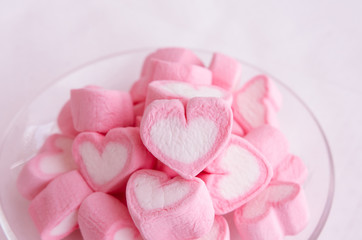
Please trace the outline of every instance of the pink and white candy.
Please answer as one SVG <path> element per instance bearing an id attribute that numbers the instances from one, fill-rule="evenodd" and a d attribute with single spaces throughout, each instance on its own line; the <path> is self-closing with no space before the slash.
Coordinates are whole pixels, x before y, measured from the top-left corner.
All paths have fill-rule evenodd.
<path id="1" fill-rule="evenodd" d="M 74 127 L 72 114 L 71 111 L 71 104 L 69 99 L 64 105 L 61 110 L 58 116 L 57 121 L 58 126 L 61 132 L 66 135 L 75 136 L 79 133 Z"/>
<path id="2" fill-rule="evenodd" d="M 112 90 L 108 90 L 96 87 L 75 89 L 71 90 L 71 100 L 70 98 L 71 113 L 75 130 L 80 132 L 89 131 L 104 133 L 108 132 L 111 128 L 132 126 L 134 122 L 133 103 L 130 95 L 128 92 L 124 92 Z"/>
<path id="3" fill-rule="evenodd" d="M 255 240 L 265 240 L 269 239 L 282 240 L 287 235 L 293 235 L 297 234 L 305 228 L 308 222 L 309 214 L 306 199 L 302 187 L 298 184 L 287 182 L 273 182 L 260 194 L 254 199 L 243 206 L 234 212 L 234 219 L 236 227 L 242 239 Z"/>
<path id="4" fill-rule="evenodd" d="M 213 225 L 210 231 L 205 235 L 200 238 L 196 239 L 199 240 L 230 240 L 230 233 L 229 226 L 226 220 L 223 216 L 216 215 L 214 221 Z"/>
<path id="5" fill-rule="evenodd" d="M 234 89 L 240 79 L 241 73 L 241 64 L 236 60 L 230 57 L 220 53 L 214 53 L 210 64 L 209 68 L 213 75 L 212 85 L 218 86 L 225 89 L 225 90 L 230 91 Z"/>
<path id="6" fill-rule="evenodd" d="M 266 158 L 272 165 L 273 169 L 277 168 L 279 164 L 287 158 L 289 154 L 289 144 L 285 136 L 281 131 L 276 128 L 269 125 L 263 125 L 259 127 L 251 130 L 244 138 L 256 147 Z"/>
<path id="7" fill-rule="evenodd" d="M 134 222 L 145 240 L 153 240 L 151 239 L 164 240 L 175 239 L 175 240 L 199 238 L 210 231 L 214 221 L 214 211 L 211 199 L 204 182 L 198 178 L 188 180 L 178 177 L 171 179 L 163 172 L 152 170 L 139 170 L 132 175 L 128 181 L 126 193 L 128 208 Z"/>
<path id="8" fill-rule="evenodd" d="M 230 136 L 232 120 L 232 114 L 231 110 L 223 100 L 216 98 L 193 98 L 188 101 L 186 108 L 180 100 L 157 100 L 152 102 L 146 109 L 143 117 L 141 121 L 140 132 L 142 141 L 148 150 L 158 159 L 183 177 L 189 179 L 195 176 L 199 173 L 221 153 L 228 141 Z"/>
<path id="9" fill-rule="evenodd" d="M 307 178 L 308 174 L 308 170 L 301 158 L 297 156 L 291 154 L 283 160 L 274 171 L 274 174 L 273 179 L 280 181 L 287 181 L 296 183 L 301 184 L 303 184 Z"/>
<path id="10" fill-rule="evenodd" d="M 17 187 L 22 196 L 30 200 L 34 198 L 40 191 L 44 189 L 49 182 L 56 177 L 64 173 L 77 168 L 76 164 L 74 162 L 71 151 L 71 147 L 74 139 L 71 137 L 59 134 L 54 134 L 48 138 L 38 153 L 24 165 L 17 179 Z"/>
<path id="11" fill-rule="evenodd" d="M 276 114 L 279 109 L 281 105 L 281 96 L 278 90 L 274 85 L 271 79 L 264 75 L 260 75 L 253 78 L 244 85 L 241 89 L 237 90 L 234 94 L 233 106 L 234 116 L 235 120 L 241 125 L 246 132 L 250 131 L 252 129 L 260 126 L 265 124 L 269 124 L 275 126 L 279 126 Z"/>
<path id="12" fill-rule="evenodd" d="M 204 180 L 212 198 L 216 214 L 226 214 L 238 208 L 258 195 L 269 183 L 273 174 L 272 168 L 268 162 L 258 150 L 242 138 L 235 135 L 232 135 L 228 144 L 225 149 L 204 171 L 210 174 L 204 173 L 200 177 Z"/>
<path id="13" fill-rule="evenodd" d="M 185 82 L 176 81 L 172 80 L 164 80 L 160 81 L 154 81 L 149 84 L 145 103 L 146 107 L 150 103 L 155 100 L 162 99 L 180 99 L 185 105 L 189 99 L 196 97 L 213 97 L 222 99 L 231 106 L 232 100 L 232 94 L 228 92 L 223 89 L 216 86 L 206 85 L 197 85 Z"/>
<path id="14" fill-rule="evenodd" d="M 141 142 L 138 128 L 116 128 L 109 131 L 106 136 L 97 133 L 87 132 L 79 134 L 74 140 L 73 149 L 73 155 L 75 160 L 79 167 L 80 171 L 87 182 L 95 191 L 112 192 L 119 192 L 124 190 L 129 176 L 136 170 L 144 168 L 152 168 L 154 164 L 155 159 L 147 150 Z"/>
<path id="15" fill-rule="evenodd" d="M 30 203 L 29 210 L 30 215 L 40 234 L 41 239 L 46 240 L 57 240 L 62 239 L 78 228 L 77 216 L 79 207 L 85 198 L 92 193 L 92 191 L 76 169 L 56 178 L 47 185 Z"/>
<path id="16" fill-rule="evenodd" d="M 147 56 L 143 64 L 141 75 L 142 76 L 146 75 L 150 70 L 149 69 L 151 64 L 151 60 L 156 59 L 165 61 L 191 65 L 195 65 L 199 66 L 204 67 L 204 65 L 197 55 L 196 55 L 191 51 L 187 49 L 183 48 L 170 47 L 168 48 L 161 48 Z"/>
<path id="17" fill-rule="evenodd" d="M 148 86 L 152 81 L 163 80 L 172 80 L 184 82 L 188 82 L 192 84 L 210 85 L 212 81 L 212 73 L 206 68 L 194 65 L 184 64 L 179 63 L 175 62 L 171 62 L 154 59 L 153 58 L 150 62 L 149 72 L 147 70 L 147 74 L 140 79 L 136 82 L 135 82 L 130 91 L 133 101 L 137 103 L 144 101 L 147 93 Z"/>
<path id="18" fill-rule="evenodd" d="M 95 192 L 87 197 L 81 204 L 78 215 L 78 220 L 81 233 L 84 240 L 142 240 L 139 232 L 133 222 L 126 206 L 113 196 L 100 192 Z"/>

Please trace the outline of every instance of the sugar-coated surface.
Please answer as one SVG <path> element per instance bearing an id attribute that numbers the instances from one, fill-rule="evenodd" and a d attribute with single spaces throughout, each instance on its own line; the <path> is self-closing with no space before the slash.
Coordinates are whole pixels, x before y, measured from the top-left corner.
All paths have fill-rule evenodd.
<path id="1" fill-rule="evenodd" d="M 135 179 L 134 184 L 135 188 L 134 189 L 137 199 L 142 208 L 146 210 L 158 209 L 167 207 L 177 202 L 185 197 L 189 192 L 190 188 L 187 182 L 183 182 L 179 181 L 178 182 L 174 182 L 165 186 L 162 186 L 157 178 L 149 175 L 140 175 Z"/>
<path id="2" fill-rule="evenodd" d="M 271 185 L 253 200 L 251 202 L 247 203 L 243 209 L 243 217 L 245 218 L 252 219 L 257 217 L 264 213 L 268 208 L 268 204 L 271 203 L 277 203 L 282 201 L 289 197 L 295 193 L 295 187 L 292 186 L 294 185 Z"/>
<path id="3" fill-rule="evenodd" d="M 65 172 L 75 168 L 75 164 L 72 155 L 71 151 L 71 147 L 73 142 L 73 140 L 68 138 L 64 138 L 60 137 L 55 140 L 55 146 L 63 150 L 63 152 L 62 153 L 50 154 L 43 157 L 42 158 L 39 163 L 39 167 L 42 172 L 49 174 L 55 174 Z"/>
<path id="4" fill-rule="evenodd" d="M 196 240 L 217 240 L 220 238 L 218 238 L 220 234 L 221 227 L 218 221 L 215 220 L 217 219 L 215 219 L 212 227 L 209 233 L 208 233 L 202 237 Z"/>
<path id="5" fill-rule="evenodd" d="M 114 142 L 109 142 L 106 146 L 101 154 L 99 152 L 94 146 L 91 142 L 85 142 L 81 144 L 79 149 L 88 172 L 92 179 L 95 183 L 101 185 L 106 183 L 115 177 L 123 168 L 125 164 L 128 155 L 128 151 L 126 147 L 121 144 Z"/>
<path id="6" fill-rule="evenodd" d="M 200 118 L 195 118 L 186 125 L 177 118 L 159 119 L 152 127 L 150 134 L 152 141 L 157 144 L 157 147 L 164 153 L 171 158 L 184 163 L 191 163 L 197 160 L 210 150 L 215 141 L 218 131 L 214 121 L 206 118 L 198 117 Z"/>
<path id="7" fill-rule="evenodd" d="M 263 97 L 265 93 L 264 81 L 257 81 L 250 85 L 241 93 L 237 95 L 235 100 L 237 103 L 238 109 L 245 119 L 250 123 L 252 127 L 256 127 L 262 125 L 265 119 L 260 117 L 265 115 L 265 108 L 262 102 Z"/>
<path id="8" fill-rule="evenodd" d="M 216 97 L 220 98 L 223 97 L 223 92 L 216 88 L 210 87 L 205 86 L 196 88 L 189 84 L 183 83 L 182 82 L 178 83 L 174 82 L 176 83 L 170 83 L 162 84 L 160 87 L 164 90 L 179 96 L 188 97 L 186 98 L 201 97 Z"/>
<path id="9" fill-rule="evenodd" d="M 220 164 L 228 171 L 229 177 L 220 179 L 218 186 L 220 190 L 221 195 L 226 199 L 232 199 L 239 196 L 250 189 L 250 185 L 251 186 L 259 179 L 260 173 L 258 162 L 255 156 L 248 151 L 236 145 L 231 145 L 228 149 Z M 239 161 L 235 161 L 236 158 Z"/>
<path id="10" fill-rule="evenodd" d="M 63 234 L 67 232 L 71 229 L 76 225 L 77 225 L 77 217 L 78 211 L 74 211 L 65 218 L 55 227 L 51 230 L 50 235 L 54 236 L 58 236 Z"/>
<path id="11" fill-rule="evenodd" d="M 135 237 L 137 233 L 131 228 L 123 228 L 119 230 L 114 234 L 114 236 L 113 240 L 142 240 L 142 237 L 140 236 L 136 238 L 137 237 Z"/>

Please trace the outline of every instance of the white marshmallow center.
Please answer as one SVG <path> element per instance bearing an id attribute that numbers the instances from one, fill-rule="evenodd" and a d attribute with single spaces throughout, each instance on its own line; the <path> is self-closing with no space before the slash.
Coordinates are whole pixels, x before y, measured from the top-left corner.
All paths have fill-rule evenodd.
<path id="1" fill-rule="evenodd" d="M 137 200 L 141 207 L 146 210 L 160 209 L 165 208 L 181 200 L 186 197 L 190 190 L 190 186 L 184 181 L 174 182 L 170 184 L 166 185 L 159 182 L 158 178 L 147 175 L 140 175 L 135 179 L 134 184 L 134 189 Z"/>
<path id="2" fill-rule="evenodd" d="M 294 193 L 295 189 L 293 186 L 289 185 L 270 185 L 270 186 L 250 202 L 245 205 L 243 209 L 243 217 L 245 218 L 252 219 L 262 215 L 263 214 L 267 211 L 269 207 L 269 203 L 273 203 L 276 204 L 279 202 L 283 201 L 288 198 Z"/>
<path id="3" fill-rule="evenodd" d="M 258 81 L 253 84 L 248 86 L 248 88 L 243 92 L 237 95 L 236 99 L 238 108 L 239 111 L 246 120 L 250 123 L 253 128 L 259 126 L 265 122 L 265 107 L 262 103 L 265 93 L 265 88 L 264 81 Z"/>
<path id="4" fill-rule="evenodd" d="M 108 182 L 117 176 L 121 172 L 123 168 L 126 163 L 128 156 L 128 152 L 127 148 L 123 145 L 119 143 L 115 142 L 109 142 L 100 155 L 99 151 L 94 146 L 91 142 L 85 142 L 80 145 L 79 150 L 88 173 L 91 178 L 92 178 L 93 182 L 99 185 L 102 185 Z"/>
<path id="5" fill-rule="evenodd" d="M 180 119 L 176 118 L 161 119 L 153 125 L 150 132 L 150 135 L 153 142 L 163 153 L 172 159 L 184 163 L 192 163 L 197 160 L 210 151 L 214 144 L 218 132 L 218 128 L 212 120 L 199 117 L 191 120 L 186 126 Z"/>
<path id="6" fill-rule="evenodd" d="M 77 221 L 78 212 L 76 211 L 75 211 L 71 213 L 66 217 L 55 227 L 51 230 L 50 235 L 55 236 L 59 236 L 64 234 L 71 230 L 72 228 L 78 224 Z"/>
<path id="7" fill-rule="evenodd" d="M 185 83 L 181 82 L 174 82 L 172 83 L 167 83 L 160 85 L 161 89 L 170 93 L 173 95 L 179 96 L 187 98 L 202 97 L 213 97 L 222 98 L 223 96 L 223 92 L 216 88 L 209 87 L 203 86 L 195 88 L 195 87 L 190 84 Z"/>
<path id="8" fill-rule="evenodd" d="M 134 229 L 130 228 L 123 228 L 119 230 L 115 233 L 113 240 L 141 240 L 141 237 L 135 237 L 137 233 L 136 233 Z"/>
<path id="9" fill-rule="evenodd" d="M 221 195 L 226 199 L 233 199 L 244 194 L 249 191 L 253 187 L 260 176 L 260 171 L 258 163 L 258 159 L 248 151 L 242 148 L 237 145 L 230 145 L 221 161 L 220 165 L 228 172 L 228 175 L 221 179 L 218 183 L 218 187 Z"/>
<path id="10" fill-rule="evenodd" d="M 39 162 L 39 169 L 43 172 L 47 174 L 57 174 L 66 172 L 76 168 L 76 164 L 75 164 L 72 156 L 71 149 L 73 141 L 72 139 L 64 138 L 58 138 L 55 142 L 56 147 L 57 147 L 63 150 L 63 152 L 56 153 L 52 153 L 41 158 Z"/>

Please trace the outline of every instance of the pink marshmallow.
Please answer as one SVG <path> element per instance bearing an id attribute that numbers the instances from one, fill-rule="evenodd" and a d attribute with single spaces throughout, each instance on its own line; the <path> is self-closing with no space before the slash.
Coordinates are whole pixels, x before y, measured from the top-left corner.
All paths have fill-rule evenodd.
<path id="1" fill-rule="evenodd" d="M 300 184 L 304 183 L 308 175 L 308 171 L 302 159 L 294 155 L 291 154 L 281 162 L 275 170 L 274 173 L 273 179 L 275 179 L 279 181 L 288 181 Z"/>
<path id="2" fill-rule="evenodd" d="M 244 138 L 256 147 L 266 158 L 270 162 L 274 169 L 288 156 L 289 152 L 289 145 L 287 140 L 284 134 L 279 130 L 269 125 L 265 125 L 254 129 L 249 132 Z"/>
<path id="3" fill-rule="evenodd" d="M 145 108 L 145 103 L 143 102 L 139 102 L 141 103 L 138 103 L 133 106 L 134 112 L 135 117 L 140 116 L 142 116 Z"/>
<path id="4" fill-rule="evenodd" d="M 214 53 L 209 68 L 213 75 L 212 85 L 218 86 L 225 89 L 229 91 L 233 90 L 236 85 L 240 80 L 241 72 L 241 64 L 236 60 L 230 57 L 220 53 Z"/>
<path id="5" fill-rule="evenodd" d="M 221 153 L 228 142 L 231 133 L 232 115 L 231 110 L 223 100 L 216 98 L 193 98 L 188 101 L 186 108 L 179 100 L 157 100 L 152 102 L 146 109 L 141 122 L 140 131 L 142 141 L 148 150 L 158 159 L 183 177 L 189 179 L 195 176 L 199 173 Z"/>
<path id="6" fill-rule="evenodd" d="M 255 77 L 249 81 L 239 90 L 234 93 L 233 107 L 234 115 L 235 120 L 242 126 L 244 130 L 249 131 L 253 128 L 255 128 L 265 124 L 269 124 L 274 126 L 278 126 L 278 120 L 276 114 L 280 107 L 281 103 L 281 96 L 277 89 L 269 78 L 263 75 L 260 75 Z"/>
<path id="7" fill-rule="evenodd" d="M 73 119 L 71 111 L 71 107 L 70 100 L 65 103 L 65 104 L 62 108 L 58 116 L 57 120 L 58 126 L 61 132 L 64 134 L 72 136 L 76 136 L 79 132 L 74 128 Z"/>
<path id="8" fill-rule="evenodd" d="M 307 225 L 309 217 L 309 213 L 304 192 L 300 185 L 287 182 L 274 182 L 255 199 L 249 202 L 234 212 L 234 219 L 236 227 L 242 239 L 255 240 L 265 240 L 269 239 L 282 240 L 287 235 L 295 235 L 302 231 Z"/>
<path id="9" fill-rule="evenodd" d="M 235 121 L 233 121 L 232 132 L 232 134 L 239 135 L 237 136 L 243 137 L 245 136 L 245 132 L 241 126 Z"/>
<path id="10" fill-rule="evenodd" d="M 84 240 L 142 240 L 142 239 L 138 230 L 134 224 L 130 216 L 126 206 L 113 196 L 100 192 L 95 192 L 86 198 L 80 206 L 78 216 L 79 227 Z"/>
<path id="11" fill-rule="evenodd" d="M 230 240 L 230 233 L 228 224 L 225 218 L 221 216 L 216 215 L 215 218 L 211 231 L 202 237 L 197 239 L 198 240 Z"/>
<path id="12" fill-rule="evenodd" d="M 175 240 L 199 238 L 210 231 L 214 220 L 214 211 L 211 199 L 204 182 L 198 178 L 188 180 L 178 177 L 171 179 L 165 173 L 153 170 L 141 170 L 134 173 L 128 181 L 126 193 L 128 209 L 137 227 L 145 240 L 157 239 L 158 240 L 164 240 L 175 239 Z"/>
<path id="13" fill-rule="evenodd" d="M 156 170 L 166 173 L 169 177 L 173 178 L 174 177 L 179 176 L 179 174 L 170 168 L 166 165 L 159 161 L 157 161 L 156 168 Z"/>
<path id="14" fill-rule="evenodd" d="M 181 48 L 162 48 L 160 49 L 146 57 L 142 68 L 141 75 L 142 76 L 146 75 L 150 70 L 151 65 L 151 61 L 152 59 L 156 59 L 171 62 L 186 64 L 193 65 L 197 65 L 203 67 L 204 67 L 204 65 L 200 59 L 191 51 L 187 49 Z"/>
<path id="15" fill-rule="evenodd" d="M 211 71 L 206 68 L 194 65 L 190 65 L 172 62 L 163 61 L 154 59 L 150 60 L 150 69 L 148 73 L 139 80 L 132 86 L 131 91 L 132 98 L 135 103 L 141 102 L 145 100 L 148 88 L 148 84 L 153 81 L 162 80 L 172 80 L 177 81 L 186 82 L 197 85 L 211 85 L 212 79 L 212 75 Z"/>
<path id="16" fill-rule="evenodd" d="M 135 127 L 140 127 L 141 119 L 142 121 L 142 116 L 136 116 L 135 123 Z"/>
<path id="17" fill-rule="evenodd" d="M 17 179 L 17 187 L 22 196 L 29 200 L 33 199 L 41 190 L 43 190 L 50 181 L 61 174 L 76 169 L 76 165 L 74 162 L 71 151 L 71 147 L 74 139 L 65 135 L 55 134 L 49 137 L 44 144 L 36 156 L 29 160 L 22 169 Z"/>
<path id="18" fill-rule="evenodd" d="M 73 89 L 71 92 L 71 109 L 74 127 L 78 132 L 89 131 L 104 133 L 113 128 L 132 126 L 134 122 L 133 104 L 129 93 L 125 92 L 95 88 L 82 88 L 80 89 Z"/>
<path id="19" fill-rule="evenodd" d="M 235 135 L 232 135 L 228 144 L 225 149 L 204 171 L 212 174 L 204 174 L 200 176 L 204 181 L 210 193 L 216 214 L 221 215 L 228 213 L 238 208 L 258 195 L 262 190 L 266 188 L 272 178 L 273 172 L 270 165 L 255 147 L 242 138 Z"/>
<path id="20" fill-rule="evenodd" d="M 134 105 L 136 105 L 144 102 L 146 95 L 147 87 L 144 86 L 148 84 L 143 83 L 147 80 L 143 80 L 145 79 L 141 77 L 141 78 L 133 83 L 129 92 L 132 99 Z"/>
<path id="21" fill-rule="evenodd" d="M 73 154 L 75 161 L 78 165 L 80 171 L 87 182 L 95 191 L 112 192 L 124 191 L 129 176 L 136 170 L 144 168 L 151 168 L 154 164 L 154 158 L 147 150 L 141 142 L 138 128 L 128 128 L 116 128 L 109 131 L 106 136 L 97 133 L 89 132 L 81 133 L 75 138 L 73 146 Z"/>
<path id="22" fill-rule="evenodd" d="M 200 67 L 200 66 L 184 64 L 164 61 L 156 60 L 151 60 L 151 64 L 154 69 L 149 77 L 151 78 L 149 82 L 157 80 L 173 80 L 177 81 L 188 82 L 192 84 L 207 85 L 211 85 L 212 81 L 212 75 L 211 71 L 206 68 Z"/>
<path id="23" fill-rule="evenodd" d="M 88 186 L 81 176 L 78 171 L 74 170 L 64 174 L 56 178 L 51 182 L 31 201 L 29 208 L 29 212 L 40 234 L 41 239 L 46 240 L 55 240 L 62 239 L 78 228 L 77 217 L 78 209 L 83 200 L 93 192 Z"/>
<path id="24" fill-rule="evenodd" d="M 181 100 L 185 105 L 189 99 L 196 97 L 213 97 L 222 99 L 231 106 L 232 102 L 232 94 L 218 87 L 209 85 L 197 85 L 185 82 L 176 81 L 168 80 L 164 80 L 160 81 L 154 81 L 149 84 L 145 104 L 147 107 L 152 101 L 160 99 L 177 99 Z"/>

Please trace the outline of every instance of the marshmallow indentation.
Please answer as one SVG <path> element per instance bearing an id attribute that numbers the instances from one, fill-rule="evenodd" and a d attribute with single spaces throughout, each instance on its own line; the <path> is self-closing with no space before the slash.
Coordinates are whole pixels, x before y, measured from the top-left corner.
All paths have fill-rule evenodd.
<path id="1" fill-rule="evenodd" d="M 250 190 L 250 186 L 253 186 L 258 180 L 260 176 L 260 172 L 259 168 L 258 161 L 255 156 L 245 149 L 240 147 L 236 145 L 233 145 L 228 148 L 226 153 L 222 160 L 222 164 L 229 172 L 229 176 L 224 178 L 220 179 L 219 184 L 220 188 L 220 194 L 226 199 L 232 199 L 237 197 Z M 233 160 L 238 158 L 238 161 Z"/>
<path id="2" fill-rule="evenodd" d="M 126 147 L 121 144 L 114 142 L 109 142 L 101 154 L 99 152 L 91 142 L 85 142 L 80 145 L 79 149 L 85 164 L 87 170 L 89 174 L 92 178 L 95 183 L 101 185 L 107 183 L 119 174 L 123 168 L 126 162 L 128 155 L 128 151 Z"/>
<path id="3" fill-rule="evenodd" d="M 187 182 L 182 182 L 180 181 L 171 183 L 164 186 L 159 182 L 158 178 L 151 176 L 143 175 L 139 175 L 135 180 L 134 187 L 135 185 L 135 194 L 139 204 L 142 208 L 146 210 L 161 209 L 169 206 L 179 201 L 185 197 L 190 192 L 190 188 Z"/>
<path id="4" fill-rule="evenodd" d="M 194 119 L 186 125 L 179 119 L 175 118 L 165 119 L 161 119 L 156 123 L 152 127 L 150 134 L 152 141 L 157 144 L 157 147 L 164 153 L 171 158 L 184 163 L 191 163 L 197 160 L 210 150 L 214 143 L 218 133 L 218 129 L 214 122 L 211 120 L 200 117 Z"/>

